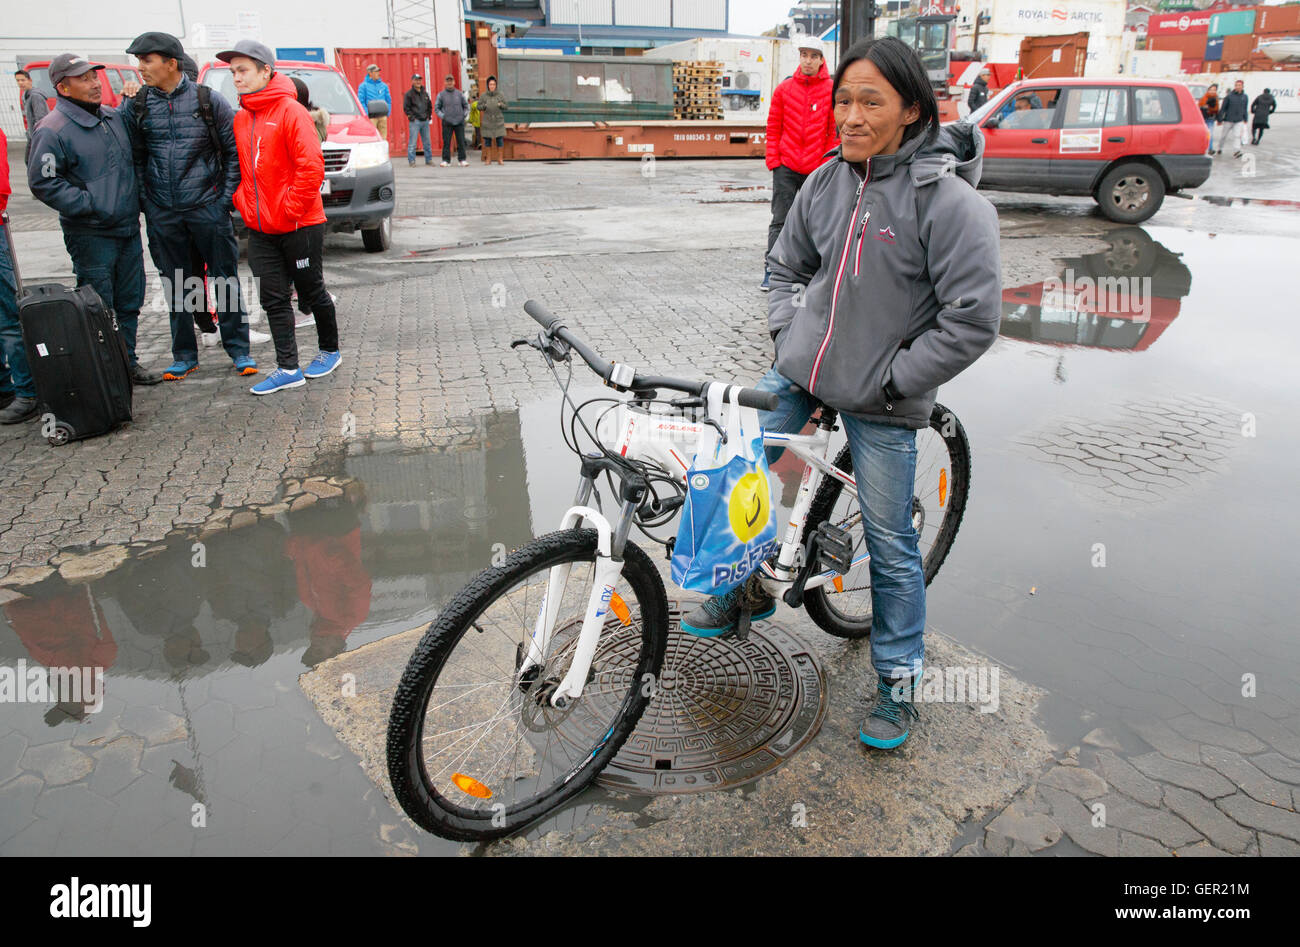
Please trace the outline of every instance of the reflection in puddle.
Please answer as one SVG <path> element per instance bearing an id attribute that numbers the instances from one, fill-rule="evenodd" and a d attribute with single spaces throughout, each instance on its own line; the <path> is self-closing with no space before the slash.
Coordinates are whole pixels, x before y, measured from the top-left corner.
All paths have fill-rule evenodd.
<path id="1" fill-rule="evenodd" d="M 77 851 L 149 852 L 314 852 L 330 846 L 323 824 L 347 851 L 380 853 L 431 846 L 436 852 L 455 848 L 435 840 L 405 841 L 385 803 L 358 806 L 358 797 L 371 794 L 363 775 L 296 686 L 299 673 L 350 647 L 419 625 L 500 551 L 531 539 L 531 516 L 518 413 L 477 418 L 449 447 L 415 453 L 387 443 L 356 444 L 331 474 L 287 482 L 280 502 L 233 512 L 225 529 L 181 536 L 132 553 L 89 582 L 70 581 L 57 571 L 20 589 L 0 609 L 0 666 L 103 668 L 103 710 L 56 689 L 43 704 L 9 705 L 5 717 L 24 784 L 42 788 L 75 783 L 81 794 L 111 796 L 123 828 L 107 833 L 106 816 L 72 806 L 55 816 L 37 813 L 23 794 L 0 795 L 0 842 L 6 852 L 26 851 L 49 830 Z M 196 832 L 190 809 L 201 804 L 210 832 Z M 334 793 L 312 793 L 311 785 L 334 785 Z"/>
<path id="2" fill-rule="evenodd" d="M 1003 317 L 1000 332 L 1003 336 L 1046 345 L 1082 346 L 1121 351 L 1141 351 L 1149 348 L 1179 315 L 1182 299 L 1190 292 L 1191 274 L 1180 258 L 1137 227 L 1124 227 L 1105 235 L 1111 246 L 1106 251 L 1066 260 L 1060 278 L 1003 290 Z"/>

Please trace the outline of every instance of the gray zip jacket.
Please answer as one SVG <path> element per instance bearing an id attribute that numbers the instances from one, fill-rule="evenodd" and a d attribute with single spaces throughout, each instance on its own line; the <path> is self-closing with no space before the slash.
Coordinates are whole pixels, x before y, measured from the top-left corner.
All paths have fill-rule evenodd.
<path id="1" fill-rule="evenodd" d="M 919 429 L 928 426 L 938 387 L 974 363 L 997 338 L 1001 315 L 1001 281 L 998 220 L 993 206 L 975 190 L 982 167 L 983 136 L 965 122 L 941 127 L 934 141 L 923 147 L 921 135 L 904 144 L 896 154 L 869 159 L 865 178 L 839 154 L 812 173 L 800 190 L 768 260 L 770 269 L 769 328 L 775 335 L 776 370 L 831 407 L 871 421 Z"/>

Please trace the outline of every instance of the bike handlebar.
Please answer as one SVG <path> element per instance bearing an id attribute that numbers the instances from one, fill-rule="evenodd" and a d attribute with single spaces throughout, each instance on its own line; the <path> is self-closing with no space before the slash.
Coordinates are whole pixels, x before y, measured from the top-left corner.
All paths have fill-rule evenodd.
<path id="1" fill-rule="evenodd" d="M 613 380 L 616 365 L 602 358 L 566 327 L 557 316 L 536 300 L 527 300 L 524 305 L 525 312 L 538 322 L 549 336 L 559 338 L 575 351 L 606 384 L 620 390 L 642 390 L 654 388 L 668 388 L 702 398 L 710 383 L 677 379 L 666 377 L 634 374 L 630 380 Z M 737 401 L 741 406 L 770 411 L 775 410 L 779 402 L 776 394 L 751 388 L 740 388 L 737 394 Z M 728 400 L 729 390 L 724 396 L 724 401 Z"/>

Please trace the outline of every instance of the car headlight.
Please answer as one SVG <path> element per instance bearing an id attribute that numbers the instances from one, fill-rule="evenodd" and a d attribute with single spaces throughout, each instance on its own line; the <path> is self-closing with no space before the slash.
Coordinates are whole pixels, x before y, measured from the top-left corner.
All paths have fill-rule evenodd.
<path id="1" fill-rule="evenodd" d="M 354 145 L 352 149 L 352 166 L 356 169 L 362 169 L 381 165 L 389 161 L 389 144 L 385 141 Z"/>

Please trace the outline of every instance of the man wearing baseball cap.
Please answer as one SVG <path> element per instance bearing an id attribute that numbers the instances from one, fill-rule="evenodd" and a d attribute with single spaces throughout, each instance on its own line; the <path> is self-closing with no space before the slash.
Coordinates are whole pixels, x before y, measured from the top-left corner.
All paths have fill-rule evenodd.
<path id="1" fill-rule="evenodd" d="M 37 199 L 58 211 L 66 248 L 72 260 L 77 285 L 92 285 L 106 306 L 113 309 L 128 352 L 132 381 L 138 385 L 158 384 L 162 376 L 139 365 L 136 356 L 137 319 L 144 299 L 145 283 L 139 219 L 140 200 L 133 160 L 131 131 L 118 110 L 102 105 L 102 91 L 97 70 L 104 68 L 72 53 L 56 56 L 49 66 L 49 78 L 57 93 L 56 107 L 33 132 L 28 178 L 31 191 Z"/>
<path id="2" fill-rule="evenodd" d="M 381 66 L 373 63 L 367 66 L 366 77 L 359 85 L 357 91 L 359 101 L 364 113 L 369 114 L 369 101 L 381 101 L 387 104 L 389 112 L 391 109 L 392 101 L 389 87 L 381 79 Z M 370 118 L 382 138 L 387 138 L 387 112 L 382 116 Z"/>
<path id="3" fill-rule="evenodd" d="M 403 111 L 408 120 L 410 127 L 408 141 L 408 164 L 414 168 L 417 136 L 422 144 L 426 165 L 432 165 L 433 161 L 430 126 L 433 106 L 431 98 L 425 88 L 422 75 L 418 73 L 411 76 L 411 88 L 404 94 Z"/>
<path id="4" fill-rule="evenodd" d="M 826 64 L 821 40 L 804 34 L 791 40 L 799 52 L 799 66 L 793 75 L 779 84 L 772 96 L 767 123 L 766 146 L 766 167 L 773 172 L 772 214 L 768 237 L 768 253 L 776 242 L 795 197 L 809 175 L 820 166 L 837 142 L 832 103 L 832 81 Z M 769 288 L 770 271 L 765 267 L 765 274 L 760 287 L 765 293 Z"/>
<path id="5" fill-rule="evenodd" d="M 201 87 L 183 72 L 184 51 L 178 38 L 162 32 L 147 32 L 137 37 L 125 51 L 137 57 L 144 86 L 123 113 L 136 137 L 135 160 L 142 186 L 148 238 L 162 278 L 170 312 L 173 363 L 163 374 L 167 380 L 182 380 L 200 367 L 192 310 L 208 308 L 204 291 L 196 291 L 204 275 L 199 260 L 206 268 L 223 346 L 238 375 L 257 374 L 257 364 L 249 352 L 249 327 L 239 283 L 238 246 L 230 214 L 232 197 L 241 179 L 233 129 L 234 109 L 217 91 Z"/>

